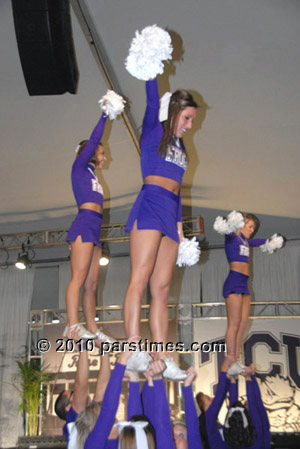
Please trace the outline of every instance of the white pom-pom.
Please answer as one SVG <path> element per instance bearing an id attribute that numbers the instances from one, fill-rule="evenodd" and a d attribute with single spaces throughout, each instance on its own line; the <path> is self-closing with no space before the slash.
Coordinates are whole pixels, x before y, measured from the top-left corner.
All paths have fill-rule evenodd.
<path id="1" fill-rule="evenodd" d="M 241 213 L 234 210 L 228 214 L 227 219 L 228 225 L 231 230 L 230 232 L 233 232 L 237 230 L 238 229 L 243 228 L 245 224 L 243 216 Z"/>
<path id="2" fill-rule="evenodd" d="M 231 232 L 228 227 L 228 224 L 226 219 L 220 216 L 218 216 L 215 220 L 213 227 L 215 231 L 216 231 L 220 234 L 225 235 L 223 234 L 228 234 Z"/>
<path id="3" fill-rule="evenodd" d="M 283 237 L 276 234 L 269 238 L 271 239 L 267 239 L 266 243 L 260 246 L 262 252 L 267 252 L 270 254 L 272 254 L 276 249 L 280 249 L 283 245 L 284 241 Z"/>
<path id="4" fill-rule="evenodd" d="M 100 108 L 108 115 L 111 120 L 115 119 L 119 114 L 123 112 L 125 103 L 126 103 L 122 96 L 121 96 L 117 94 L 113 91 L 112 90 L 108 90 L 106 94 L 99 100 Z"/>
<path id="5" fill-rule="evenodd" d="M 225 234 L 229 234 L 243 227 L 245 223 L 244 224 L 244 219 L 241 213 L 239 212 L 233 211 L 228 214 L 228 215 L 226 219 L 220 216 L 217 217 L 215 221 L 213 226 L 215 230 L 219 233 L 223 235 Z"/>
<path id="6" fill-rule="evenodd" d="M 185 238 L 180 242 L 178 250 L 178 255 L 176 263 L 179 267 L 186 266 L 192 266 L 196 264 L 199 260 L 201 251 L 199 247 L 199 243 L 196 239 L 196 237 L 191 238 L 193 239 L 189 239 Z"/>
<path id="7" fill-rule="evenodd" d="M 159 27 L 154 25 L 144 28 L 140 33 L 136 30 L 136 34 L 131 43 L 128 55 L 125 62 L 125 67 L 130 74 L 138 79 L 146 81 L 155 78 L 158 74 L 162 74 L 164 70 L 163 62 L 162 61 L 171 59 L 171 56 L 173 49 L 171 42 L 171 38 L 168 32 Z"/>

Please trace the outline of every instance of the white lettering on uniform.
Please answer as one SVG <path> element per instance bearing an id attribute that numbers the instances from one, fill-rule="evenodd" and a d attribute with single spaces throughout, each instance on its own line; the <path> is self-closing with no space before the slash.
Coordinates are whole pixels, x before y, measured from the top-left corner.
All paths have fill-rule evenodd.
<path id="1" fill-rule="evenodd" d="M 91 179 L 92 185 L 92 190 L 103 195 L 103 190 L 102 185 L 98 182 L 99 181 L 95 179 Z"/>
<path id="2" fill-rule="evenodd" d="M 248 258 L 249 254 L 249 247 L 244 245 L 240 245 L 240 255 L 243 256 L 247 256 Z"/>
<path id="3" fill-rule="evenodd" d="M 187 167 L 187 161 L 186 154 L 180 149 L 174 146 L 168 146 L 167 151 L 167 153 L 165 159 L 168 163 L 169 162 L 173 163 L 182 168 L 185 170 Z"/>

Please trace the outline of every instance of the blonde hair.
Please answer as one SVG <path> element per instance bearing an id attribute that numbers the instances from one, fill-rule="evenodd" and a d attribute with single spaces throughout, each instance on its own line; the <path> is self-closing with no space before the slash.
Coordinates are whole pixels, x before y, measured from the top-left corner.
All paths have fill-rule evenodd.
<path id="1" fill-rule="evenodd" d="M 134 427 L 130 426 L 125 426 L 122 430 L 119 435 L 119 449 L 137 449 L 136 444 L 136 435 Z M 149 420 L 146 416 L 142 415 L 135 415 L 131 417 L 130 421 L 135 422 L 147 421 L 149 423 L 144 427 L 144 431 L 147 439 L 148 449 L 156 449 L 155 432 L 154 428 Z"/>
<path id="2" fill-rule="evenodd" d="M 100 410 L 100 404 L 94 401 L 93 401 L 83 409 L 78 415 L 76 419 L 75 423 L 77 430 L 77 449 L 84 449 L 85 442 L 89 434 L 94 427 L 96 423 Z"/>
<path id="3" fill-rule="evenodd" d="M 259 226 L 259 220 L 254 214 L 250 213 L 243 212 L 239 211 L 242 215 L 244 219 L 245 224 L 249 221 L 253 221 L 255 226 L 254 232 L 257 231 L 257 230 Z M 236 231 L 235 231 L 237 235 L 240 235 L 241 231 L 242 228 L 241 228 Z"/>
<path id="4" fill-rule="evenodd" d="M 126 426 L 121 432 L 119 436 L 119 449 L 137 449 L 136 442 L 136 438 L 135 429 L 130 426 Z M 146 435 L 148 445 L 148 449 L 155 449 L 156 447 L 154 439 L 152 433 L 148 432 L 147 430 L 148 426 L 146 426 L 144 430 Z"/>

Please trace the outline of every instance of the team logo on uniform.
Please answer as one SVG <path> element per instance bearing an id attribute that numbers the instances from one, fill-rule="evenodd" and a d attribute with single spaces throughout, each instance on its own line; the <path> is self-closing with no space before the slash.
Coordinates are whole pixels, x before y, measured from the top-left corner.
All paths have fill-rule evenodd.
<path id="1" fill-rule="evenodd" d="M 102 185 L 98 182 L 99 181 L 95 179 L 91 179 L 92 185 L 92 190 L 102 195 L 103 195 L 103 190 Z"/>
<path id="2" fill-rule="evenodd" d="M 165 159 L 168 163 L 169 162 L 173 163 L 182 168 L 186 171 L 187 165 L 187 158 L 185 152 L 180 149 L 174 146 L 168 146 L 167 151 L 167 153 Z"/>
<path id="3" fill-rule="evenodd" d="M 247 256 L 248 258 L 249 254 L 249 247 L 244 245 L 240 245 L 239 249 L 240 248 L 239 254 L 242 256 Z"/>

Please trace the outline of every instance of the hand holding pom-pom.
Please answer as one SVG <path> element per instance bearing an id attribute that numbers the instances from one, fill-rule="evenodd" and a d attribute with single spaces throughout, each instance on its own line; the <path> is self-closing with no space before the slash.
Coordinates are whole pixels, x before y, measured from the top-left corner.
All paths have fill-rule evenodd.
<path id="1" fill-rule="evenodd" d="M 260 246 L 262 252 L 267 252 L 270 254 L 272 254 L 276 249 L 280 249 L 283 246 L 284 240 L 282 236 L 275 234 L 269 239 L 267 239 L 266 243 Z"/>
<path id="2" fill-rule="evenodd" d="M 162 74 L 164 70 L 163 62 L 162 61 L 171 59 L 171 56 L 173 49 L 171 42 L 171 38 L 168 32 L 159 27 L 154 25 L 144 28 L 140 33 L 136 30 L 136 35 L 132 40 L 128 55 L 125 62 L 125 66 L 129 73 L 138 79 L 146 81 L 155 78 L 158 74 Z"/>
<path id="3" fill-rule="evenodd" d="M 192 266 L 196 264 L 199 260 L 201 251 L 199 247 L 199 243 L 194 236 L 191 240 L 186 238 L 183 239 L 179 245 L 178 251 L 178 255 L 176 263 L 179 267 L 186 266 Z"/>
<path id="4" fill-rule="evenodd" d="M 124 99 L 113 91 L 112 90 L 108 90 L 106 94 L 99 100 L 100 108 L 108 115 L 111 120 L 115 119 L 119 114 L 123 112 L 125 103 L 126 103 Z"/>

